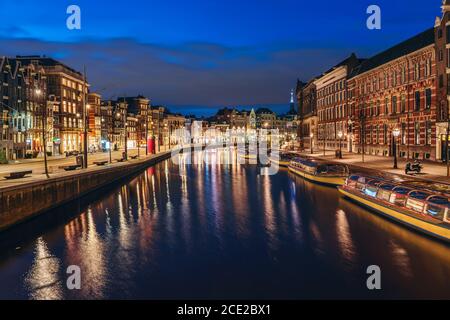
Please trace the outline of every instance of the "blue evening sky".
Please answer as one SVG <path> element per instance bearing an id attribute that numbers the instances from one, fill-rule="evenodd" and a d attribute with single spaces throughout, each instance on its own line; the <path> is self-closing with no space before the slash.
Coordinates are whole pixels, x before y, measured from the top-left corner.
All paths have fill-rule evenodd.
<path id="1" fill-rule="evenodd" d="M 124 94 L 145 94 L 152 98 L 153 103 L 167 104 L 186 113 L 194 106 L 197 113 L 207 113 L 219 106 L 256 105 L 275 105 L 288 106 L 290 89 L 295 86 L 296 78 L 306 80 L 343 59 L 352 52 L 367 57 L 433 26 L 435 17 L 440 14 L 440 0 L 373 0 L 324 0 L 320 1 L 264 0 L 163 1 L 47 0 L 0 0 L 0 55 L 33 54 L 44 54 L 55 57 L 80 69 L 86 64 L 93 87 L 107 98 Z M 372 32 L 366 28 L 366 8 L 372 4 L 380 5 L 382 12 L 382 30 Z M 66 9 L 71 3 L 81 7 L 82 30 L 71 31 L 66 28 Z"/>

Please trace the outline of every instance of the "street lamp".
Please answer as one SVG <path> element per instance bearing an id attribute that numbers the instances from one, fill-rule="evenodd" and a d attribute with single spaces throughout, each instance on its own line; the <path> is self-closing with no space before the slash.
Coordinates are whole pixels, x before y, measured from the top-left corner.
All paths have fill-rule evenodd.
<path id="1" fill-rule="evenodd" d="M 79 120 L 80 122 L 81 115 L 80 113 L 76 113 L 77 123 L 77 129 L 80 123 Z M 81 132 L 79 136 L 80 139 L 78 147 L 79 148 L 79 152 L 83 151 L 82 150 L 82 142 L 80 136 L 81 138 Z"/>
<path id="2" fill-rule="evenodd" d="M 366 118 L 365 114 L 363 110 L 361 110 L 359 115 L 361 128 L 360 127 L 360 131 L 361 137 L 360 137 L 362 148 L 362 161 L 364 164 L 365 160 L 365 139 L 366 141 L 365 132 L 365 122 Z"/>
<path id="3" fill-rule="evenodd" d="M 310 136 L 310 140 L 311 154 L 313 154 L 313 143 L 314 133 L 311 133 Z"/>
<path id="4" fill-rule="evenodd" d="M 44 161 L 44 165 L 46 177 L 49 178 L 48 166 L 47 157 L 47 152 L 46 143 L 47 145 L 46 136 L 46 132 L 47 112 L 47 107 L 45 104 L 46 103 L 44 100 L 44 104 L 42 105 L 42 135 L 43 141 Z M 39 99 L 40 100 L 42 99 L 40 99 L 42 92 L 40 89 L 36 89 L 35 92 Z"/>
<path id="5" fill-rule="evenodd" d="M 397 128 L 396 127 L 393 131 L 393 144 L 394 162 L 394 169 L 398 169 L 397 156 L 397 138 L 398 138 L 400 134 L 400 130 Z"/>
<path id="6" fill-rule="evenodd" d="M 353 151 L 353 140 L 352 142 L 353 134 L 353 122 L 350 118 L 348 121 L 348 135 L 349 137 L 348 144 L 349 142 L 348 149 L 351 154 Z"/>
<path id="7" fill-rule="evenodd" d="M 342 159 L 342 142 L 343 132 L 341 131 L 338 132 L 339 142 L 339 159 Z"/>

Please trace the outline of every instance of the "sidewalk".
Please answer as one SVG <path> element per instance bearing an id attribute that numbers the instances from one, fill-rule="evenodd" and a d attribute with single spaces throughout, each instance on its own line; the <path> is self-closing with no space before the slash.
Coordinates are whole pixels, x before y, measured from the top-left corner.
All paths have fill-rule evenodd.
<path id="1" fill-rule="evenodd" d="M 0 188 L 17 184 L 28 183 L 45 179 L 44 158 L 38 158 L 36 159 L 24 159 L 13 163 L 0 165 Z M 69 157 L 61 156 L 48 158 L 48 165 L 50 177 L 57 177 L 79 172 L 79 170 L 75 171 L 66 171 L 59 167 L 76 164 L 76 158 L 73 156 Z M 99 161 L 108 161 L 107 166 L 113 166 L 119 164 L 116 160 L 122 158 L 123 149 L 119 151 L 113 151 L 111 154 L 112 164 L 109 164 L 109 152 L 100 152 L 88 155 L 88 169 L 81 169 L 84 170 L 95 170 L 102 167 L 97 166 L 94 162 Z M 159 153 L 145 155 L 145 149 L 140 148 L 140 158 L 132 161 L 131 156 L 137 156 L 139 151 L 135 148 L 128 150 L 128 162 L 132 162 L 151 158 L 165 152 L 163 149 Z M 9 180 L 2 178 L 12 172 L 23 171 L 27 171 L 30 170 L 34 172 L 25 178 L 14 180 Z"/>
<path id="2" fill-rule="evenodd" d="M 44 161 L 44 157 L 42 156 L 39 157 L 30 159 L 26 159 L 10 160 L 8 164 L 11 165 L 27 163 L 31 163 L 42 162 Z M 62 159 L 64 159 L 67 157 L 65 155 L 60 155 L 56 156 L 51 156 L 47 157 L 48 162 Z"/>
<path id="3" fill-rule="evenodd" d="M 343 154 L 343 159 L 335 159 L 335 151 L 326 151 L 325 157 L 323 152 L 320 152 L 312 154 L 305 152 L 302 153 L 303 155 L 345 163 L 352 166 L 382 171 L 405 176 L 404 168 L 405 168 L 407 161 L 401 158 L 398 158 L 398 169 L 393 169 L 394 161 L 393 157 L 387 157 L 368 155 L 364 155 L 364 162 L 362 162 L 362 154 L 357 154 L 345 152 Z M 446 164 L 431 162 L 422 162 L 423 166 L 423 170 L 421 174 L 415 175 L 407 175 L 408 178 L 414 177 L 448 183 L 450 183 L 450 179 L 447 175 L 447 169 Z"/>

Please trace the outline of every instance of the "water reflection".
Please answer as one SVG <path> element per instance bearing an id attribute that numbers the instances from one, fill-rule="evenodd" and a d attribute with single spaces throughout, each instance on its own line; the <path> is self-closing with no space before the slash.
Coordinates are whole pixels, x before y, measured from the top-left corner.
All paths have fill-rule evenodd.
<path id="1" fill-rule="evenodd" d="M 36 242 L 34 254 L 35 254 L 33 262 L 30 269 L 25 278 L 25 285 L 29 293 L 30 299 L 41 300 L 48 300 L 63 299 L 63 293 L 62 284 L 59 275 L 61 271 L 60 268 L 61 268 L 59 259 L 51 254 L 44 239 L 41 236 Z"/>
<path id="2" fill-rule="evenodd" d="M 88 298 L 247 298 L 251 299 L 266 298 L 450 298 L 450 248 L 386 220 L 341 197 L 335 189 L 310 183 L 284 170 L 273 176 L 263 176 L 255 165 L 239 165 L 236 149 L 195 153 L 196 162 L 187 154 L 179 155 L 178 165 L 168 161 L 151 168 L 126 183 L 87 200 L 79 206 L 70 206 L 51 212 L 51 217 L 67 217 L 67 221 L 50 227 L 37 220 L 22 228 L 32 229 L 35 233 L 18 232 L 16 238 L 3 243 L 0 256 L 0 297 L 27 297 L 33 299 Z M 376 295 L 365 289 L 366 267 L 373 264 L 381 265 L 383 275 L 383 292 Z M 82 272 L 82 289 L 75 292 L 65 289 L 66 270 L 69 265 L 79 265 Z M 214 158 L 230 162 L 224 165 L 214 163 Z M 197 159 L 208 159 L 205 164 Z M 14 250 L 17 245 L 24 250 Z"/>
<path id="3" fill-rule="evenodd" d="M 337 225 L 336 223 L 337 228 L 336 232 L 340 250 L 341 250 L 341 254 L 345 261 L 348 266 L 353 266 L 355 263 L 354 257 L 355 255 L 355 251 L 349 225 L 346 214 L 343 210 L 338 210 L 337 213 Z"/>

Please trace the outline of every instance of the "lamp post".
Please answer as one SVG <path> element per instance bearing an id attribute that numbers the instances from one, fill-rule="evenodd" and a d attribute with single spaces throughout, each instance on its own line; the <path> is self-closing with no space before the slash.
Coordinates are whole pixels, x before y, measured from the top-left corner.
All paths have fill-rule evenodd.
<path id="1" fill-rule="evenodd" d="M 343 132 L 341 131 L 338 132 L 339 144 L 339 159 L 342 159 L 342 142 Z"/>
<path id="2" fill-rule="evenodd" d="M 81 115 L 80 113 L 76 113 L 77 123 L 77 127 L 78 129 L 78 125 L 80 124 Z M 79 149 L 80 154 L 82 150 L 81 132 L 79 135 L 79 137 L 80 139 L 78 147 Z"/>
<path id="3" fill-rule="evenodd" d="M 147 108 L 147 113 L 145 115 L 145 121 L 144 125 L 145 131 L 145 151 L 147 157 L 148 155 L 148 129 L 149 131 L 148 124 L 148 110 Z"/>
<path id="4" fill-rule="evenodd" d="M 353 143 L 352 139 L 353 135 L 353 122 L 350 118 L 348 121 L 348 131 L 349 135 L 348 144 L 348 149 L 351 154 L 353 151 Z"/>
<path id="5" fill-rule="evenodd" d="M 311 133 L 310 136 L 310 142 L 311 154 L 313 154 L 313 143 L 314 133 Z"/>
<path id="6" fill-rule="evenodd" d="M 47 152 L 46 143 L 47 145 L 46 136 L 46 132 L 47 112 L 47 107 L 45 104 L 45 100 L 42 106 L 42 139 L 43 143 L 44 159 L 44 164 L 45 174 L 48 179 L 49 177 L 48 167 L 47 156 Z M 41 96 L 42 92 L 40 89 L 36 89 L 35 92 L 40 102 L 41 100 Z"/>
<path id="7" fill-rule="evenodd" d="M 323 136 L 323 156 L 326 156 L 326 134 L 327 134 L 326 130 L 326 126 L 325 124 L 322 128 L 323 132 L 322 130 Z"/>
<path id="8" fill-rule="evenodd" d="M 365 138 L 366 140 L 365 133 L 365 115 L 363 111 L 363 110 L 360 111 L 360 115 L 361 135 L 362 155 L 362 161 L 364 164 L 365 160 Z"/>
<path id="9" fill-rule="evenodd" d="M 140 149 L 141 139 L 140 135 L 141 137 L 141 132 L 139 124 L 139 120 L 136 120 L 136 128 L 139 128 L 139 132 L 136 132 L 136 136 L 137 146 L 138 150 L 137 151 L 138 159 L 140 156 Z"/>
<path id="10" fill-rule="evenodd" d="M 89 168 L 88 167 L 88 140 L 87 142 L 88 136 L 88 130 L 87 132 L 88 123 L 87 121 L 88 117 L 87 113 L 88 113 L 89 106 L 87 103 L 87 94 L 86 73 L 86 67 L 84 67 L 84 74 L 83 79 L 84 77 L 83 84 L 83 102 L 84 132 L 83 146 L 84 158 L 83 156 L 84 163 L 83 164 L 85 169 Z"/>
<path id="11" fill-rule="evenodd" d="M 394 169 L 398 169 L 397 152 L 397 138 L 398 138 L 400 134 L 400 130 L 397 128 L 396 127 L 393 131 L 393 144 L 394 162 Z"/>

